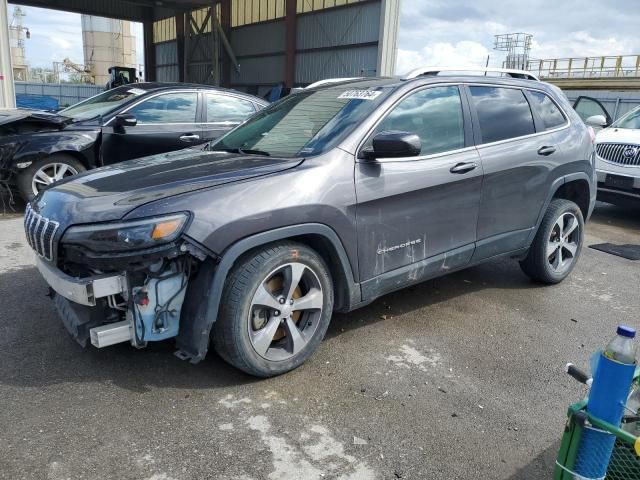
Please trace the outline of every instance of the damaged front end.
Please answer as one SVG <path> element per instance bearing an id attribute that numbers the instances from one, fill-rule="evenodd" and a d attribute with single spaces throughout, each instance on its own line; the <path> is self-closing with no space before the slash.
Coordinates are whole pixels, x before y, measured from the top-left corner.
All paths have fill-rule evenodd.
<path id="1" fill-rule="evenodd" d="M 190 275 L 196 267 L 196 261 L 187 254 L 173 259 L 162 260 L 148 265 L 142 265 L 137 272 L 112 275 L 96 271 L 90 276 L 74 277 L 52 267 L 41 260 L 37 262 L 39 270 L 50 286 L 56 308 L 69 332 L 82 346 L 86 346 L 89 339 L 93 346 L 100 348 L 127 341 L 139 348 L 146 346 L 147 342 L 164 340 L 178 336 L 182 308 Z"/>
<path id="2" fill-rule="evenodd" d="M 128 342 L 135 347 L 144 348 L 147 343 L 179 337 L 186 296 L 190 279 L 196 275 L 207 254 L 181 235 L 189 219 L 189 214 L 181 213 L 161 217 L 131 221 L 71 226 L 62 235 L 58 246 L 55 242 L 57 226 L 55 222 L 44 219 L 28 207 L 24 223 L 28 241 L 38 256 L 37 267 L 48 284 L 57 311 L 67 329 L 79 344 L 85 346 L 90 343 L 99 349 L 117 343 Z"/>

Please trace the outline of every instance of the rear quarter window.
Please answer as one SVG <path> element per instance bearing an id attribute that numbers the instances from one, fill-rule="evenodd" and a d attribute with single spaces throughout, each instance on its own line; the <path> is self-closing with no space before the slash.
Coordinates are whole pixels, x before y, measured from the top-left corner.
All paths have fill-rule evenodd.
<path id="1" fill-rule="evenodd" d="M 553 129 L 564 125 L 567 121 L 559 107 L 549 96 L 541 92 L 533 91 L 527 91 L 532 101 L 532 108 L 537 112 L 543 123 L 545 130 Z"/>
<path id="2" fill-rule="evenodd" d="M 533 117 L 529 104 L 523 93 L 520 89 L 512 88 L 484 86 L 470 86 L 469 88 L 478 117 L 482 140 L 483 144 L 514 138 L 535 133 Z"/>

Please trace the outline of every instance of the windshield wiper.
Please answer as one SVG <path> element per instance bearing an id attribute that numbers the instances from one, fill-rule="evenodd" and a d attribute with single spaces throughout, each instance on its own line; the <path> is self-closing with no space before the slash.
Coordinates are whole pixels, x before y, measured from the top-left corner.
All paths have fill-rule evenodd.
<path id="1" fill-rule="evenodd" d="M 229 148 L 224 148 L 219 150 L 223 151 L 233 153 L 252 155 L 270 156 L 272 155 L 268 152 L 262 150 L 254 149 Z"/>

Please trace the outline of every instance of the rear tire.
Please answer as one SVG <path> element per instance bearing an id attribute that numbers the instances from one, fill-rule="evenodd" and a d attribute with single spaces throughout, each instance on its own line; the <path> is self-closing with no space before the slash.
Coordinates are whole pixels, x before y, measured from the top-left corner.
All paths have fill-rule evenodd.
<path id="1" fill-rule="evenodd" d="M 228 276 L 223 293 L 219 315 L 213 329 L 213 344 L 215 349 L 224 360 L 246 373 L 260 377 L 271 377 L 295 369 L 308 359 L 316 349 L 326 333 L 332 313 L 334 299 L 332 279 L 324 261 L 315 251 L 304 245 L 291 242 L 279 242 L 250 252 L 238 261 Z"/>
<path id="2" fill-rule="evenodd" d="M 570 274 L 577 262 L 581 252 L 584 236 L 584 222 L 582 212 L 574 202 L 563 199 L 554 199 L 550 204 L 539 228 L 526 258 L 519 263 L 524 273 L 532 279 L 543 283 L 554 284 L 561 282 Z"/>
<path id="3" fill-rule="evenodd" d="M 34 161 L 30 166 L 19 172 L 16 183 L 21 196 L 26 201 L 31 201 L 39 191 L 69 176 L 84 172 L 86 169 L 82 162 L 70 155 L 62 153 L 57 153 L 40 160 Z"/>

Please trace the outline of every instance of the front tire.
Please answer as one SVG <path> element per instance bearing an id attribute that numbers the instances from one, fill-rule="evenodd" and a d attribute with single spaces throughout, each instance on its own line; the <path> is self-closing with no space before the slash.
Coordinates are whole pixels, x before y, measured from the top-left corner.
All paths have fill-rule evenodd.
<path id="1" fill-rule="evenodd" d="M 554 199 L 550 204 L 536 235 L 526 258 L 519 263 L 524 273 L 534 280 L 544 283 L 551 284 L 559 283 L 569 275 L 575 266 L 581 253 L 584 236 L 584 221 L 581 209 L 574 202 L 563 199 Z"/>
<path id="2" fill-rule="evenodd" d="M 68 154 L 58 153 L 49 156 L 43 159 L 35 161 L 28 167 L 21 171 L 17 177 L 17 186 L 22 197 L 26 201 L 32 200 L 40 191 L 61 180 L 68 177 L 82 172 L 86 170 L 85 166 L 79 160 Z"/>
<path id="3" fill-rule="evenodd" d="M 222 298 L 220 313 L 213 329 L 213 346 L 225 361 L 249 374 L 260 377 L 271 377 L 295 369 L 310 357 L 325 335 L 332 314 L 334 298 L 332 280 L 325 262 L 315 251 L 304 245 L 291 242 L 282 242 L 247 253 L 233 268 L 228 276 Z"/>

